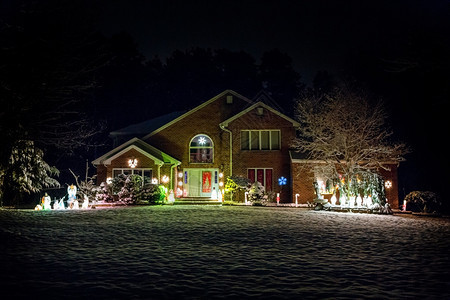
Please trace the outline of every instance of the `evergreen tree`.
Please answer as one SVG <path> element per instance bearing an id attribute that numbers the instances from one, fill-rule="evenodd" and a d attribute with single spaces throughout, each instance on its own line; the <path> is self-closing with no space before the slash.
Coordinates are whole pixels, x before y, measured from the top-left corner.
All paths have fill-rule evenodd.
<path id="1" fill-rule="evenodd" d="M 59 187 L 59 182 L 51 176 L 60 174 L 58 169 L 47 164 L 43 158 L 44 154 L 43 151 L 35 146 L 33 141 L 27 140 L 17 140 L 9 150 L 9 158 L 6 163 L 0 165 L 0 203 L 3 205 L 14 205 L 18 204 L 24 194 L 28 194 L 40 192 L 43 188 L 55 187 Z"/>

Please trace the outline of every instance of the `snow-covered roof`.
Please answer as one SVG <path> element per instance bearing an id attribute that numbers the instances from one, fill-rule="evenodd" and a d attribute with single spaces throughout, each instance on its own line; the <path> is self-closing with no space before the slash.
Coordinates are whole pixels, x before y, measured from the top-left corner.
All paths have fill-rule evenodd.
<path id="1" fill-rule="evenodd" d="M 136 137 L 122 144 L 100 157 L 96 159 L 91 163 L 94 165 L 98 165 L 102 164 L 106 165 L 110 164 L 112 160 L 132 149 L 134 149 L 143 154 L 151 159 L 157 164 L 162 165 L 166 163 L 169 164 L 177 164 L 181 163 L 180 161 L 167 154 Z"/>
<path id="2" fill-rule="evenodd" d="M 185 111 L 176 111 L 168 114 L 162 115 L 155 118 L 138 123 L 130 125 L 126 127 L 110 132 L 110 137 L 114 138 L 122 136 L 138 136 L 140 137 L 146 135 L 151 132 L 172 121 L 187 112 Z"/>

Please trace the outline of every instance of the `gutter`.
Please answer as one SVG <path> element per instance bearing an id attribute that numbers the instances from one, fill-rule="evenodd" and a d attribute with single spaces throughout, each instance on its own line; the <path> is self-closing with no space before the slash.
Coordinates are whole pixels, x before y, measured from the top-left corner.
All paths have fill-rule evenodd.
<path id="1" fill-rule="evenodd" d="M 229 138 L 230 151 L 229 155 L 230 167 L 230 175 L 231 177 L 233 173 L 232 172 L 232 133 L 229 129 L 225 128 L 225 125 L 221 124 L 219 125 L 222 130 L 228 132 L 230 137 Z"/>

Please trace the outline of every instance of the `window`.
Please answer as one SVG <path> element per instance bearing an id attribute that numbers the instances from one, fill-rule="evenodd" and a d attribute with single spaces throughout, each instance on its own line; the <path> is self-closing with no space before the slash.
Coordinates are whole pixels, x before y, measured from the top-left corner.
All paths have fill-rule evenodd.
<path id="1" fill-rule="evenodd" d="M 266 191 L 272 191 L 272 169 L 270 168 L 249 168 L 248 170 L 247 168 L 247 173 L 248 177 L 253 184 L 256 181 L 260 182 L 265 188 Z"/>
<path id="2" fill-rule="evenodd" d="M 191 140 L 190 145 L 190 163 L 213 163 L 213 153 L 214 147 L 211 139 L 206 135 L 201 134 L 196 136 Z"/>
<path id="3" fill-rule="evenodd" d="M 241 130 L 241 150 L 280 150 L 280 130 Z"/>
<path id="4" fill-rule="evenodd" d="M 143 184 L 151 183 L 152 181 L 152 169 L 136 168 L 122 168 L 118 169 L 117 168 L 113 169 L 113 176 L 114 178 L 121 174 L 129 175 L 133 174 L 141 176 L 143 179 Z"/>

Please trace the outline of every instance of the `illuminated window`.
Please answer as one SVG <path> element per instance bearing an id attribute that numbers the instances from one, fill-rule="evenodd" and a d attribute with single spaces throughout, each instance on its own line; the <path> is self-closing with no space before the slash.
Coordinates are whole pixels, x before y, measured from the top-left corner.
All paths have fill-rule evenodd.
<path id="1" fill-rule="evenodd" d="M 272 169 L 270 168 L 249 168 L 248 170 L 247 168 L 247 173 L 248 177 L 253 184 L 256 181 L 260 182 L 265 188 L 266 191 L 272 191 Z"/>
<path id="2" fill-rule="evenodd" d="M 212 140 L 206 135 L 201 134 L 196 136 L 191 140 L 190 145 L 190 163 L 213 163 L 213 155 L 214 149 Z"/>
<path id="3" fill-rule="evenodd" d="M 280 130 L 241 130 L 241 150 L 280 150 L 280 145 L 281 137 Z"/>

